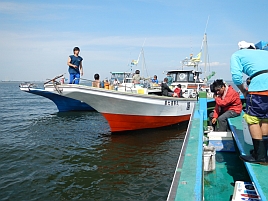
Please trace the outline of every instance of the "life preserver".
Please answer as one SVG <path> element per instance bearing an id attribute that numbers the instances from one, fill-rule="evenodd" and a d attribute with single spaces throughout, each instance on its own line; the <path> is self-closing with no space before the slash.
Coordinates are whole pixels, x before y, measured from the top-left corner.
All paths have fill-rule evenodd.
<path id="1" fill-rule="evenodd" d="M 186 77 L 185 73 L 180 73 L 179 76 L 180 80 L 186 79 L 184 78 Z"/>

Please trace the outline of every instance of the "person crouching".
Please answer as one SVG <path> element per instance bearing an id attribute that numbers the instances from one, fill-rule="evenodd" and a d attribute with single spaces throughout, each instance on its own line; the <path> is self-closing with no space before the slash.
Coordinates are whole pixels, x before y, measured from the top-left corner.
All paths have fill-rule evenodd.
<path id="1" fill-rule="evenodd" d="M 223 80 L 217 80 L 213 82 L 212 87 L 216 104 L 215 107 L 214 112 L 210 114 L 210 121 L 211 119 L 210 125 L 212 125 L 215 129 L 217 121 L 218 123 L 218 129 L 214 130 L 221 131 L 229 131 L 228 122 L 227 124 L 227 119 L 239 116 L 242 110 L 242 103 L 238 92 L 234 90 L 232 86 L 230 84 L 229 86 L 224 83 Z"/>

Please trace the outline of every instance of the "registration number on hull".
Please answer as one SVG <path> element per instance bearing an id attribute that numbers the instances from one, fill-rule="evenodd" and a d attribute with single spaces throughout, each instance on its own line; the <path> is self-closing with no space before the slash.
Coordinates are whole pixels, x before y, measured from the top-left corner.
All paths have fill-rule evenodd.
<path id="1" fill-rule="evenodd" d="M 179 106 L 180 105 L 180 101 L 176 100 L 166 100 L 165 103 L 165 105 L 172 106 Z M 189 110 L 190 108 L 190 102 L 187 102 L 186 106 L 186 110 Z"/>

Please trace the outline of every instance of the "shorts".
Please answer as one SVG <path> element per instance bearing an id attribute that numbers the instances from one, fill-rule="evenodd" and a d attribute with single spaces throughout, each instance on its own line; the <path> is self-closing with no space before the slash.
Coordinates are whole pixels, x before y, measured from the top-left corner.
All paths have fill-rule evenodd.
<path id="1" fill-rule="evenodd" d="M 257 124 L 261 122 L 265 122 L 268 123 L 268 96 L 262 95 L 248 94 L 246 100 L 246 113 L 244 116 L 244 118 L 248 124 Z"/>
<path id="2" fill-rule="evenodd" d="M 257 117 L 246 114 L 244 114 L 243 117 L 247 123 L 251 125 L 252 124 L 258 124 L 262 122 L 263 123 L 268 123 L 268 119 L 261 119 Z"/>

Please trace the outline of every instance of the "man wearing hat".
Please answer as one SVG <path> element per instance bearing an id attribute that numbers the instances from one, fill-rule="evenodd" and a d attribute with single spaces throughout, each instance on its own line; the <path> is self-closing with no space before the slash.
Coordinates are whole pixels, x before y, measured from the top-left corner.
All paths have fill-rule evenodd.
<path id="1" fill-rule="evenodd" d="M 241 155 L 240 157 L 243 161 L 247 162 L 256 163 L 263 163 L 268 164 L 267 154 L 268 138 L 268 51 L 256 49 L 254 44 L 243 41 L 238 43 L 239 49 L 231 56 L 231 60 L 230 64 L 233 83 L 237 85 L 240 90 L 244 95 L 246 99 L 246 109 L 244 117 L 245 120 L 248 124 L 249 130 L 251 134 L 252 139 L 254 148 L 250 155 Z M 247 81 L 248 87 L 247 90 L 243 84 L 243 73 L 250 77 Z"/>

